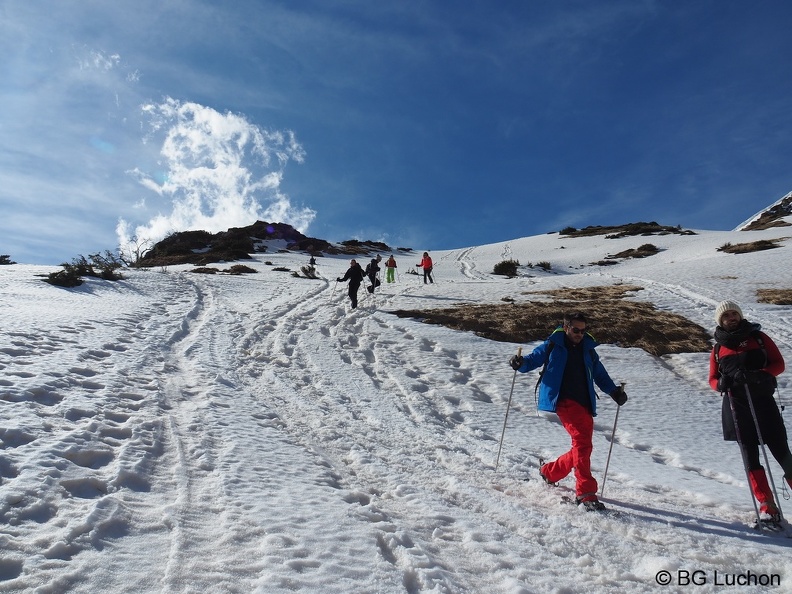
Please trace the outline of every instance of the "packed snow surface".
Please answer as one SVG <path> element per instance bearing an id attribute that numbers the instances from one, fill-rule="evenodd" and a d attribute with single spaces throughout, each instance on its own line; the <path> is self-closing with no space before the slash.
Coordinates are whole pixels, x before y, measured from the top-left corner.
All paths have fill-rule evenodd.
<path id="1" fill-rule="evenodd" d="M 318 258 L 319 280 L 302 279 L 274 268 L 301 269 L 309 256 L 291 253 L 260 253 L 248 264 L 259 273 L 238 276 L 194 274 L 189 266 L 128 271 L 120 283 L 89 279 L 80 288 L 62 289 L 41 281 L 54 268 L 19 264 L 0 268 L 0 592 L 177 592 L 464 593 L 722 591 L 728 580 L 754 576 L 740 591 L 763 591 L 760 580 L 777 579 L 771 591 L 792 592 L 791 539 L 759 533 L 750 526 L 754 512 L 737 446 L 721 439 L 720 396 L 707 385 L 708 353 L 654 357 L 641 350 L 602 344 L 598 352 L 614 380 L 625 382 L 629 398 L 614 429 L 616 403 L 604 395 L 595 424 L 593 471 L 601 482 L 614 433 L 603 500 L 615 514 L 590 513 L 558 501 L 573 488 L 571 476 L 554 489 L 537 480 L 538 457 L 556 457 L 568 449 L 568 437 L 554 415 L 537 415 L 533 395 L 538 372 L 515 375 L 507 361 L 517 348 L 531 349 L 539 343 L 507 344 L 393 315 L 390 311 L 537 299 L 530 291 L 627 283 L 645 288 L 628 298 L 647 301 L 712 330 L 715 304 L 731 298 L 775 340 L 789 365 L 792 361 L 792 307 L 758 303 L 757 288 L 792 288 L 788 239 L 777 249 L 740 255 L 720 253 L 718 246 L 792 234 L 781 228 L 760 232 L 712 232 L 617 239 L 541 236 L 435 253 L 435 285 L 409 273 L 423 252 L 396 253 L 400 276 L 373 297 L 361 290 L 361 307 L 351 311 L 344 286 L 334 280 L 346 270 L 349 258 Z M 647 243 L 660 247 L 660 254 L 605 267 L 590 265 L 606 256 Z M 492 275 L 493 266 L 506 258 L 522 263 L 518 279 Z M 779 377 L 779 399 L 792 403 L 789 372 Z M 495 466 L 513 380 L 514 389 L 497 472 Z M 778 488 L 783 482 L 780 468 L 770 460 Z M 528 263 L 550 262 L 549 271 Z M 548 335 L 559 320 L 547 320 Z"/>

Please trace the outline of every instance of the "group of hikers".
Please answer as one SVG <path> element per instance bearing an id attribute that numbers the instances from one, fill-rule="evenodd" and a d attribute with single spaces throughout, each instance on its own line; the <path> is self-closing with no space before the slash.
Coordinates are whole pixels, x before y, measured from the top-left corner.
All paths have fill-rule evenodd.
<path id="1" fill-rule="evenodd" d="M 368 278 L 370 284 L 366 287 L 368 292 L 373 294 L 381 284 L 379 278 L 381 255 L 378 255 L 367 264 L 365 271 L 355 259 L 350 260 L 350 265 L 344 276 L 336 279 L 337 282 L 348 282 L 348 292 L 352 309 L 356 309 L 358 304 L 358 291 L 364 280 Z M 435 283 L 432 276 L 433 264 L 428 252 L 424 252 L 421 262 L 417 266 L 423 269 L 424 283 Z M 387 283 L 394 283 L 397 271 L 397 266 L 395 258 L 392 254 L 385 263 Z"/>
<path id="2" fill-rule="evenodd" d="M 722 394 L 722 431 L 725 440 L 738 442 L 751 491 L 757 503 L 757 518 L 760 522 L 777 523 L 782 519 L 768 476 L 760 460 L 760 446 L 766 446 L 783 470 L 786 483 L 792 488 L 792 460 L 785 427 L 774 394 L 777 383 L 776 377 L 784 371 L 785 364 L 777 346 L 758 324 L 747 322 L 739 305 L 732 301 L 722 301 L 715 309 L 715 344 L 710 354 L 709 381 L 711 387 Z M 554 485 L 574 471 L 576 503 L 590 510 L 606 509 L 597 496 L 598 484 L 591 472 L 590 459 L 592 451 L 593 421 L 598 406 L 594 383 L 621 407 L 628 399 L 623 386 L 616 386 L 594 349 L 598 344 L 588 331 L 587 316 L 580 312 L 565 316 L 562 324 L 527 356 L 515 355 L 508 361 L 515 372 L 525 373 L 544 366 L 539 383 L 538 409 L 556 414 L 571 439 L 571 448 L 554 461 L 539 461 L 539 473 L 544 482 Z"/>
<path id="3" fill-rule="evenodd" d="M 710 354 L 709 381 L 711 387 L 722 395 L 721 420 L 724 440 L 738 442 L 748 482 L 756 502 L 757 519 L 761 522 L 779 523 L 781 514 L 774 495 L 774 486 L 760 460 L 760 446 L 767 447 L 784 472 L 784 480 L 792 489 L 792 460 L 785 427 L 774 393 L 777 385 L 776 377 L 784 371 L 785 364 L 777 346 L 758 324 L 746 320 L 739 305 L 732 301 L 721 301 L 715 309 L 715 344 Z M 542 367 L 538 389 L 538 410 L 556 414 L 571 439 L 571 449 L 553 461 L 539 460 L 539 474 L 544 482 L 553 486 L 574 471 L 576 503 L 590 510 L 602 510 L 606 508 L 598 497 L 598 484 L 591 471 L 592 438 L 597 406 L 596 386 L 612 397 L 619 407 L 629 400 L 623 386 L 615 385 L 595 350 L 598 344 L 588 331 L 588 318 L 583 312 L 576 312 L 564 317 L 563 323 L 529 354 L 512 356 L 508 363 L 517 372 L 525 373 Z M 382 258 L 378 255 L 364 269 L 353 258 L 346 273 L 338 282 L 349 282 L 349 296 L 353 310 L 358 306 L 357 292 L 364 279 L 369 279 L 368 292 L 373 293 L 380 284 L 378 275 Z M 424 283 L 433 283 L 431 257 L 425 251 L 418 267 L 423 269 Z M 386 282 L 393 283 L 397 265 L 392 254 L 385 264 Z"/>

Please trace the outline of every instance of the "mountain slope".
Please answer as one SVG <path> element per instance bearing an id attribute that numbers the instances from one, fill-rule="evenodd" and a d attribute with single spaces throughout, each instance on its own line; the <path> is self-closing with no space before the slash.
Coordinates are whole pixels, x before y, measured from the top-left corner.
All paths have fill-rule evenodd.
<path id="1" fill-rule="evenodd" d="M 600 516 L 559 504 L 572 479 L 553 490 L 536 479 L 538 456 L 557 456 L 568 448 L 568 438 L 555 417 L 537 416 L 534 404 L 535 373 L 515 377 L 506 360 L 520 347 L 529 349 L 537 342 L 503 343 L 388 313 L 393 310 L 521 301 L 531 292 L 622 283 L 644 287 L 633 296 L 712 329 L 714 305 L 723 298 L 737 299 L 748 318 L 761 322 L 788 360 L 792 355 L 792 309 L 759 302 L 757 288 L 790 288 L 789 239 L 778 249 L 738 255 L 718 251 L 718 246 L 750 237 L 783 238 L 784 228 L 756 232 L 701 232 L 686 236 L 565 238 L 555 234 L 433 253 L 436 284 L 407 273 L 419 258 L 399 254 L 399 280 L 372 297 L 361 291 L 361 308 L 350 311 L 345 286 L 335 281 L 348 266 L 347 258 L 319 257 L 320 280 L 299 278 L 275 269 L 299 270 L 308 256 L 291 253 L 256 255 L 248 264 L 259 272 L 242 276 L 193 274 L 190 265 L 130 273 L 118 284 L 92 279 L 76 289 L 57 289 L 34 276 L 45 268 L 17 265 L 0 268 L 0 307 L 9 312 L 0 331 L 0 407 L 3 412 L 0 499 L 0 591 L 229 592 L 657 592 L 657 575 L 665 570 L 677 586 L 686 572 L 702 571 L 709 581 L 700 591 L 715 592 L 714 576 L 747 572 L 779 577 L 785 589 L 792 579 L 787 562 L 790 540 L 760 535 L 749 527 L 753 510 L 737 448 L 720 436 L 720 397 L 707 386 L 707 352 L 654 357 L 641 349 L 602 345 L 600 355 L 615 380 L 625 382 L 629 396 L 614 434 L 615 404 L 604 396 L 595 425 L 594 473 L 601 481 L 612 434 L 615 440 L 603 499 L 620 517 Z M 650 241 L 660 249 L 656 255 L 600 267 L 590 263 Z M 506 257 L 520 259 L 520 276 L 511 279 L 491 274 L 494 265 Z M 498 471 L 494 470 L 510 393 L 512 397 Z M 787 373 L 779 378 L 782 398 L 790 393 Z M 549 262 L 549 271 L 527 263 Z M 548 334 L 558 320 L 547 320 Z"/>

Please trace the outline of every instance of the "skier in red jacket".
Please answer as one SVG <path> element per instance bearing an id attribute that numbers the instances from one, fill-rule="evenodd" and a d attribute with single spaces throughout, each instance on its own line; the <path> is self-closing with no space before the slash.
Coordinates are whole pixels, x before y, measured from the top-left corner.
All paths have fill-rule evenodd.
<path id="1" fill-rule="evenodd" d="M 416 266 L 423 268 L 424 276 L 424 284 L 427 284 L 427 281 L 433 284 L 432 272 L 433 266 L 432 260 L 428 253 L 429 252 L 424 252 L 421 262 Z"/>

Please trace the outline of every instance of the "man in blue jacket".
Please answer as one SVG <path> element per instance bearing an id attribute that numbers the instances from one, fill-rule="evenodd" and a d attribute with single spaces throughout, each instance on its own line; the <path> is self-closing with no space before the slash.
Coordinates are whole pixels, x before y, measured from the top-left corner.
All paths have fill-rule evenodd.
<path id="1" fill-rule="evenodd" d="M 509 362 L 513 369 L 525 373 L 545 365 L 540 378 L 538 406 L 539 410 L 556 413 L 571 438 L 571 449 L 554 461 L 542 464 L 539 471 L 546 483 L 554 484 L 563 479 L 574 469 L 576 481 L 576 502 L 585 506 L 587 510 L 602 510 L 604 506 L 597 498 L 598 485 L 591 473 L 590 460 L 592 451 L 593 419 L 596 414 L 597 395 L 594 388 L 594 384 L 613 398 L 620 407 L 627 401 L 627 396 L 622 387 L 616 386 L 606 371 L 595 350 L 598 344 L 587 331 L 587 318 L 579 312 L 565 317 L 563 325 L 556 329 L 545 342 L 535 348 L 528 356 L 513 356 Z"/>

